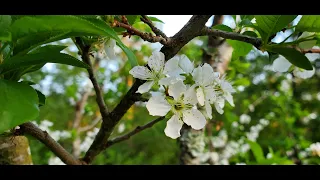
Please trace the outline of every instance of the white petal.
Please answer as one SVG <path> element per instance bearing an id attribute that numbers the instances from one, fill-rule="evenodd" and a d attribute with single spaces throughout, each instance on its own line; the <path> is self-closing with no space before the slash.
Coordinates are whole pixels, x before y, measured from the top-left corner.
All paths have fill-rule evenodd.
<path id="1" fill-rule="evenodd" d="M 224 94 L 225 99 L 229 102 L 230 105 L 234 107 L 235 106 L 233 100 L 233 95 L 232 97 L 231 93 L 227 92 L 225 93 Z"/>
<path id="2" fill-rule="evenodd" d="M 236 92 L 232 86 L 229 82 L 225 80 L 221 80 L 220 82 L 222 90 L 225 92 L 233 93 Z"/>
<path id="3" fill-rule="evenodd" d="M 179 63 L 179 67 L 186 73 L 191 73 L 193 71 L 194 67 L 193 63 L 192 63 L 186 55 L 181 55 L 180 58 Z"/>
<path id="4" fill-rule="evenodd" d="M 203 80 L 203 85 L 205 85 L 205 86 L 213 83 L 214 79 L 216 79 L 219 74 L 215 73 L 214 72 L 212 66 L 208 65 L 210 64 L 205 63 L 202 67 L 202 72 L 204 77 Z"/>
<path id="5" fill-rule="evenodd" d="M 280 56 L 276 59 L 274 61 L 272 66 L 273 66 L 274 71 L 280 72 L 284 72 L 288 71 L 288 70 L 292 64 L 285 58 L 282 55 L 278 55 Z"/>
<path id="6" fill-rule="evenodd" d="M 164 131 L 166 135 L 167 136 L 173 139 L 175 139 L 181 136 L 180 133 L 181 127 L 182 129 L 183 121 L 181 121 L 177 115 L 173 115 L 167 122 L 167 123 L 166 127 Z"/>
<path id="7" fill-rule="evenodd" d="M 213 87 L 214 86 L 208 86 L 204 88 L 205 97 L 206 101 L 209 101 L 212 105 L 213 101 L 215 101 L 217 97 L 217 94 Z"/>
<path id="8" fill-rule="evenodd" d="M 315 69 L 313 66 L 313 70 L 307 70 L 301 69 L 297 67 L 296 67 L 293 72 L 294 75 L 303 79 L 306 79 L 312 77 L 315 73 Z"/>
<path id="9" fill-rule="evenodd" d="M 148 110 L 150 115 L 155 116 L 164 116 L 170 111 L 171 107 L 165 99 L 164 96 L 155 96 L 150 98 L 146 105 L 147 110 Z"/>
<path id="10" fill-rule="evenodd" d="M 185 78 L 184 76 L 176 76 L 172 77 L 166 77 L 159 80 L 159 85 L 164 85 L 166 86 L 177 83 L 178 81 L 182 81 L 186 79 Z"/>
<path id="11" fill-rule="evenodd" d="M 203 106 L 205 101 L 204 92 L 202 87 L 198 87 L 196 90 L 197 99 L 200 105 Z"/>
<path id="12" fill-rule="evenodd" d="M 223 114 L 223 112 L 224 112 L 222 108 L 223 108 L 225 104 L 225 100 L 221 97 L 217 97 L 215 103 L 214 101 L 214 105 L 216 109 L 219 114 Z"/>
<path id="13" fill-rule="evenodd" d="M 169 85 L 168 91 L 169 95 L 173 97 L 176 100 L 178 100 L 182 93 L 184 93 L 186 90 L 186 86 L 182 81 L 178 81 L 178 82 L 171 85 Z"/>
<path id="14" fill-rule="evenodd" d="M 197 103 L 198 102 L 195 88 L 196 86 L 197 85 L 193 85 L 187 89 L 184 94 L 184 103 L 187 104 L 191 104 L 193 105 Z"/>
<path id="15" fill-rule="evenodd" d="M 198 67 L 194 69 L 192 74 L 193 78 L 194 81 L 198 84 L 203 85 L 203 79 L 204 77 L 202 72 L 202 68 L 203 67 L 199 66 Z"/>
<path id="16" fill-rule="evenodd" d="M 158 72 L 162 69 L 164 68 L 164 64 L 165 58 L 164 54 L 161 52 L 153 52 L 151 56 L 150 56 L 148 61 L 148 65 L 153 71 Z"/>
<path id="17" fill-rule="evenodd" d="M 205 107 L 207 114 L 207 115 L 211 120 L 212 118 L 212 108 L 209 102 L 210 101 L 206 101 L 205 103 Z"/>
<path id="18" fill-rule="evenodd" d="M 176 76 L 184 72 L 182 70 L 179 66 L 179 58 L 176 56 L 172 58 L 165 63 L 165 65 L 163 73 L 168 75 L 171 76 Z"/>
<path id="19" fill-rule="evenodd" d="M 140 86 L 139 87 L 137 91 L 137 92 L 142 94 L 149 91 L 154 84 L 154 81 L 148 81 L 146 82 Z"/>
<path id="20" fill-rule="evenodd" d="M 111 37 L 110 40 L 109 39 L 107 43 L 106 41 L 105 48 L 106 55 L 107 55 L 109 59 L 114 59 L 116 58 L 114 49 L 116 44 L 116 41 L 113 39 Z"/>
<path id="21" fill-rule="evenodd" d="M 144 80 L 151 80 L 152 78 L 152 74 L 148 68 L 143 66 L 136 66 L 132 68 L 129 72 L 134 78 L 136 78 Z"/>
<path id="22" fill-rule="evenodd" d="M 195 109 L 191 109 L 183 111 L 183 121 L 188 125 L 192 127 L 193 129 L 198 130 L 203 129 L 206 124 L 206 120 L 202 113 L 199 110 Z"/>

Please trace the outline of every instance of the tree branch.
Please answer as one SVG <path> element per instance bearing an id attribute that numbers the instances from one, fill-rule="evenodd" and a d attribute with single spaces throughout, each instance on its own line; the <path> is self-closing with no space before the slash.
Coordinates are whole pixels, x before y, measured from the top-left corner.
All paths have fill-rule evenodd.
<path id="1" fill-rule="evenodd" d="M 163 38 L 167 38 L 167 37 L 161 30 L 154 26 L 151 20 L 145 15 L 141 15 L 142 17 L 140 18 L 141 20 L 142 21 L 147 24 L 148 24 L 148 25 L 154 33 L 158 36 L 162 36 Z"/>
<path id="2" fill-rule="evenodd" d="M 309 50 L 302 50 L 302 53 L 306 54 L 307 53 L 320 53 L 320 49 L 311 49 Z"/>
<path id="3" fill-rule="evenodd" d="M 204 27 L 199 35 L 204 36 L 208 35 L 209 36 L 215 36 L 224 38 L 229 39 L 241 41 L 249 43 L 253 45 L 258 49 L 259 49 L 262 43 L 261 39 L 259 38 L 257 38 L 232 32 L 228 32 L 215 29 L 211 29 L 206 27 L 205 28 Z"/>
<path id="4" fill-rule="evenodd" d="M 135 28 L 130 25 L 114 20 L 114 25 L 118 27 L 121 27 L 127 29 L 127 31 L 131 34 L 132 34 L 136 35 L 140 37 L 144 40 L 150 42 L 159 42 L 164 45 L 165 45 L 170 42 L 170 38 L 166 38 L 158 36 L 154 36 L 150 33 L 146 33 L 142 32 L 139 30 Z"/>
<path id="5" fill-rule="evenodd" d="M 93 128 L 100 122 L 101 118 L 102 117 L 98 117 L 96 118 L 95 118 L 93 122 L 89 125 L 84 127 L 79 127 L 78 130 L 79 133 L 87 131 Z"/>
<path id="6" fill-rule="evenodd" d="M 132 136 L 148 128 L 150 128 L 155 124 L 158 122 L 159 122 L 165 118 L 166 117 L 160 117 L 142 126 L 139 126 L 135 128 L 135 129 L 128 133 L 124 135 L 120 136 L 108 141 L 105 147 L 106 148 L 107 148 L 117 143 L 121 142 L 125 140 L 127 140 Z"/>
<path id="7" fill-rule="evenodd" d="M 105 104 L 102 92 L 100 87 L 94 75 L 94 70 L 93 72 L 92 64 L 89 57 L 89 52 L 90 46 L 84 44 L 80 37 L 76 37 L 76 42 L 81 49 L 82 51 L 82 55 L 81 55 L 84 62 L 89 65 L 89 67 L 91 68 L 87 69 L 89 75 L 89 79 L 90 79 L 94 87 L 94 89 L 96 93 L 96 100 L 100 110 L 101 115 L 103 120 L 106 120 L 108 115 L 108 110 Z"/>
<path id="8" fill-rule="evenodd" d="M 103 120 L 102 125 L 98 133 L 89 149 L 86 153 L 83 159 L 86 163 L 90 163 L 99 153 L 105 149 L 109 137 L 111 133 L 116 125 L 131 106 L 135 103 L 138 98 L 140 100 L 141 94 L 136 93 L 138 87 L 146 81 L 139 80 L 137 78 L 135 82 L 130 89 L 122 99 L 120 102 L 114 109 L 106 118 L 106 120 Z M 195 37 L 200 34 L 201 31 L 210 17 L 212 15 L 194 15 L 189 21 L 176 35 L 171 38 L 175 43 L 168 45 L 164 45 L 161 50 L 165 55 L 165 59 L 168 60 L 172 58 L 182 47 Z"/>
<path id="9" fill-rule="evenodd" d="M 22 132 L 30 135 L 34 137 L 40 141 L 44 144 L 58 157 L 66 164 L 71 165 L 80 165 L 85 164 L 79 160 L 75 158 L 69 153 L 58 143 L 45 131 L 43 131 L 37 127 L 37 126 L 30 122 L 28 122 L 21 125 L 20 126 Z"/>

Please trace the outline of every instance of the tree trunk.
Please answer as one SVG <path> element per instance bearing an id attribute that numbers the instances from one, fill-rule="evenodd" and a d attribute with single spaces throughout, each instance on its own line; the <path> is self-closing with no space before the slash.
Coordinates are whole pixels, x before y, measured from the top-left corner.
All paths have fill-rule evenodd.
<path id="1" fill-rule="evenodd" d="M 5 136 L 0 136 L 0 165 L 32 165 L 33 163 L 32 161 L 30 148 L 28 139 L 24 136 L 15 136 L 3 135 Z"/>

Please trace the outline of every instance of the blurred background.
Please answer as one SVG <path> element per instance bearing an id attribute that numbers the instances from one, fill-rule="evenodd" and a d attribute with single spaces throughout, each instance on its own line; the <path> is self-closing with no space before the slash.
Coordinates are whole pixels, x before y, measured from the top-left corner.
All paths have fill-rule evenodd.
<path id="1" fill-rule="evenodd" d="M 320 141 L 320 118 L 319 114 L 320 100 L 320 54 L 306 54 L 317 71 L 310 79 L 297 78 L 291 72 L 281 73 L 274 72 L 267 53 L 262 53 L 254 48 L 245 56 L 237 59 L 232 59 L 232 48 L 224 41 L 219 46 L 210 44 L 208 37 L 197 37 L 190 42 L 178 52 L 186 55 L 197 64 L 205 62 L 210 64 L 218 71 L 225 74 L 232 83 L 237 92 L 233 94 L 235 108 L 226 103 L 225 112 L 221 115 L 214 111 L 213 120 L 209 121 L 206 127 L 190 145 L 189 149 L 197 164 L 320 164 L 320 145 L 314 144 Z M 34 87 L 42 92 L 47 96 L 46 105 L 42 106 L 39 118 L 34 120 L 42 130 L 46 130 L 64 147 L 78 157 L 82 157 L 91 144 L 100 124 L 101 118 L 95 99 L 95 93 L 84 69 L 63 65 L 47 64 L 41 70 L 25 75 L 22 79 L 35 82 L 40 84 Z M 161 121 L 151 128 L 147 129 L 125 141 L 115 144 L 103 152 L 94 160 L 93 164 L 123 164 L 127 165 L 152 164 L 180 164 L 181 148 L 178 141 L 165 136 L 164 131 L 166 121 Z M 103 89 L 105 101 L 109 109 L 113 109 L 130 88 L 134 81 L 133 77 L 128 73 L 131 68 L 126 56 L 119 47 L 115 47 L 116 57 L 111 59 L 96 58 L 96 76 Z M 132 130 L 137 126 L 144 124 L 156 118 L 149 115 L 144 102 L 137 102 L 129 110 L 116 127 L 112 137 L 124 134 Z M 145 42 L 138 37 L 122 37 L 123 42 L 134 51 L 140 65 L 145 64 L 152 52 L 161 50 L 161 44 Z M 163 30 L 168 36 L 172 36 L 181 29 L 191 16 L 187 15 L 151 15 L 163 21 L 154 23 L 158 28 Z M 41 143 L 31 137 L 29 137 L 33 164 L 63 164 L 54 154 Z M 63 51 L 80 59 L 76 47 L 70 38 L 54 43 L 69 46 Z M 235 20 L 229 15 L 225 15 L 218 20 L 230 27 L 235 29 Z M 291 33 L 286 31 L 278 33 L 273 42 L 281 41 Z M 143 31 L 151 32 L 150 28 L 140 21 L 133 26 Z M 215 17 L 211 17 L 206 25 L 211 26 Z"/>

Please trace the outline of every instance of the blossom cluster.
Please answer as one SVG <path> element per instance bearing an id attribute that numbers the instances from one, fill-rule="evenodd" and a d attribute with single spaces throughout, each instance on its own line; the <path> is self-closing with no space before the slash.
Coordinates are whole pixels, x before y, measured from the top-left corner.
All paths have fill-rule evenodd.
<path id="1" fill-rule="evenodd" d="M 160 90 L 165 90 L 160 93 L 153 95 L 146 104 L 149 114 L 153 116 L 166 116 L 170 111 L 172 115 L 171 118 L 167 121 L 167 125 L 164 131 L 167 136 L 175 139 L 180 137 L 180 131 L 184 122 L 196 130 L 202 129 L 206 123 L 206 118 L 212 119 L 212 106 L 214 106 L 218 113 L 222 114 L 225 104 L 225 100 L 229 102 L 231 106 L 234 106 L 232 95 L 235 91 L 230 83 L 226 80 L 225 76 L 220 76 L 219 72 L 214 72 L 213 68 L 207 63 L 195 67 L 194 63 L 185 55 L 176 56 L 170 59 L 165 64 L 165 55 L 161 52 L 153 52 L 151 56 L 149 57 L 147 66 L 136 66 L 130 70 L 130 74 L 134 77 L 143 80 L 147 81 L 139 87 L 137 92 L 142 94 L 150 91 L 151 88 L 155 86 Z"/>
<path id="2" fill-rule="evenodd" d="M 320 142 L 316 142 L 316 143 L 311 144 L 309 148 L 308 149 L 312 154 L 314 156 L 319 156 L 320 158 Z"/>

